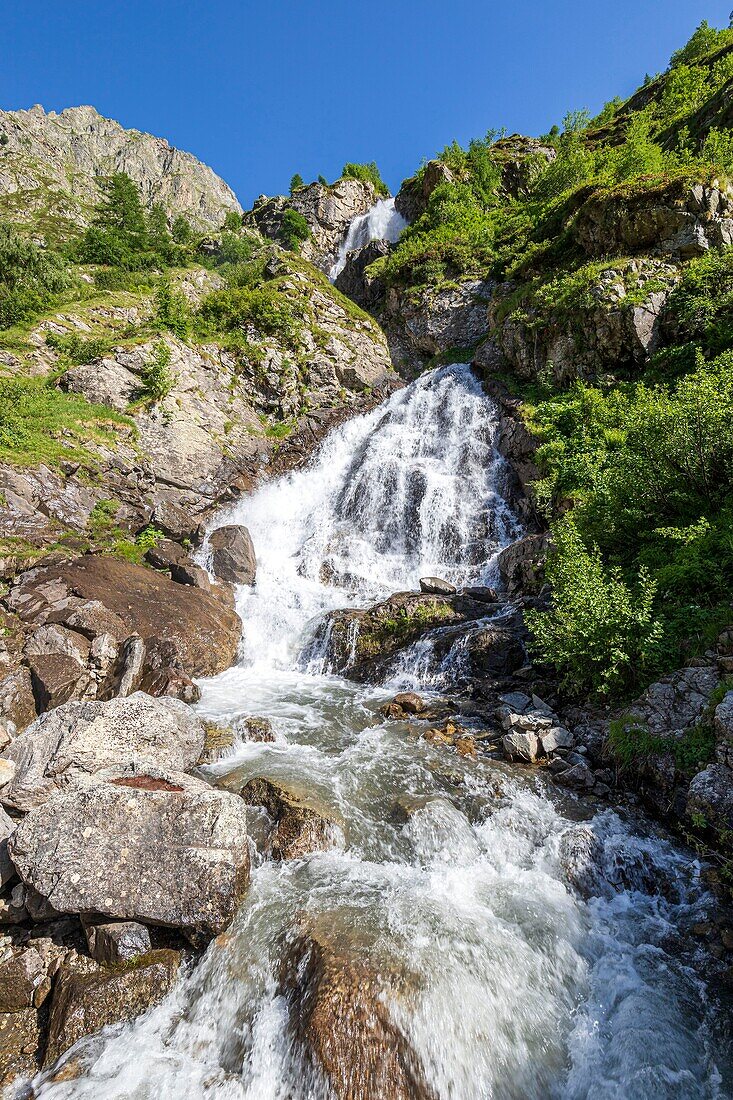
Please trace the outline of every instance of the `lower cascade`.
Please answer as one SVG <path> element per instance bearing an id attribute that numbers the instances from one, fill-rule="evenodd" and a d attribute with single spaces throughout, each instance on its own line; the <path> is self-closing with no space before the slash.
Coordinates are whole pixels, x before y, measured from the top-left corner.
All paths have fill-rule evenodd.
<path id="1" fill-rule="evenodd" d="M 698 864 L 644 821 L 552 791 L 541 778 L 485 756 L 463 757 L 410 734 L 402 720 L 381 720 L 377 709 L 401 687 L 421 688 L 429 697 L 436 670 L 418 646 L 379 683 L 356 683 L 330 672 L 321 625 L 334 609 L 367 607 L 434 575 L 458 586 L 497 585 L 496 554 L 523 533 L 512 505 L 511 473 L 497 448 L 498 411 L 467 366 L 454 365 L 429 372 L 370 413 L 343 424 L 326 439 L 310 466 L 264 486 L 218 519 L 248 527 L 259 559 L 256 585 L 238 589 L 237 607 L 245 627 L 239 664 L 203 682 L 199 710 L 213 721 L 233 723 L 250 715 L 270 719 L 274 742 L 242 741 L 206 771 L 217 782 L 231 772 L 305 786 L 339 825 L 339 844 L 327 851 L 284 862 L 260 859 L 236 921 L 164 1001 L 141 1018 L 82 1041 L 55 1069 L 33 1083 L 36 1098 L 114 1100 L 326 1100 L 335 1094 L 355 1100 L 669 1100 L 711 1100 L 731 1095 L 731 1073 L 689 939 L 693 926 L 705 917 L 707 901 Z"/>

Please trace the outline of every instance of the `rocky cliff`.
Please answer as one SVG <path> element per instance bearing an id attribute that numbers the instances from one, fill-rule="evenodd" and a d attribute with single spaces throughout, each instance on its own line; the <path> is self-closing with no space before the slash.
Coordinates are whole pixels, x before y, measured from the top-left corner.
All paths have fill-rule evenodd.
<path id="1" fill-rule="evenodd" d="M 47 113 L 37 105 L 26 111 L 0 112 L 0 216 L 31 225 L 54 238 L 86 224 L 98 196 L 95 180 L 100 177 L 123 171 L 138 185 L 146 203 L 161 202 L 171 215 L 184 214 L 199 229 L 218 228 L 227 212 L 242 210 L 232 190 L 211 169 L 189 153 L 178 151 L 165 140 L 134 130 L 127 130 L 115 121 L 102 117 L 93 107 L 83 106 Z"/>

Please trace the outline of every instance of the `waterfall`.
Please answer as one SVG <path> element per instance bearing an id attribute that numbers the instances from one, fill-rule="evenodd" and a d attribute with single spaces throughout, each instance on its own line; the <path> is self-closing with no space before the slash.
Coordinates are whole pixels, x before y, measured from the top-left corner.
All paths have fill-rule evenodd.
<path id="1" fill-rule="evenodd" d="M 462 584 L 492 578 L 495 552 L 521 532 L 506 497 L 507 471 L 496 449 L 497 411 L 466 366 L 434 370 L 391 397 L 383 406 L 334 430 L 309 467 L 264 486 L 216 520 L 248 525 L 258 554 L 258 584 L 236 595 L 245 630 L 240 664 L 202 684 L 201 712 L 221 723 L 252 714 L 270 717 L 278 739 L 272 744 L 244 743 L 208 770 L 212 780 L 231 770 L 304 784 L 344 820 L 345 847 L 292 862 L 256 861 L 250 888 L 235 922 L 162 1004 L 141 1018 L 80 1042 L 66 1057 L 72 1072 L 40 1077 L 32 1085 L 39 1100 L 329 1100 L 329 1089 L 306 1073 L 281 986 L 283 959 L 304 915 L 340 932 L 379 972 L 396 974 L 401 993 L 388 1001 L 390 1017 L 411 1048 L 436 1100 L 720 1100 L 731 1095 L 731 1078 L 705 987 L 697 976 L 684 931 L 706 916 L 708 903 L 696 861 L 638 822 L 589 804 L 559 802 L 535 773 L 512 771 L 486 757 L 465 759 L 410 733 L 402 723 L 379 718 L 386 690 L 307 672 L 297 658 L 314 620 L 331 608 L 368 604 L 430 572 Z M 407 797 L 420 806 L 406 821 L 393 812 Z M 359 1035 L 353 1035 L 353 1059 L 363 1054 Z"/>
<path id="2" fill-rule="evenodd" d="M 355 218 L 351 223 L 347 234 L 339 249 L 339 255 L 329 274 L 330 280 L 334 282 L 345 266 L 349 252 L 363 248 L 372 240 L 383 240 L 394 244 L 408 224 L 395 208 L 395 198 L 381 199 L 365 214 Z"/>

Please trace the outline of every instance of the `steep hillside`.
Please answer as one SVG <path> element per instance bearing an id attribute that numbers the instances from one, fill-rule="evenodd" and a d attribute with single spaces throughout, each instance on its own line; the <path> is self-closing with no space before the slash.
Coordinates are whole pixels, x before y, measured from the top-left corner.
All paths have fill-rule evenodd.
<path id="1" fill-rule="evenodd" d="M 0 112 L 0 216 L 29 225 L 54 240 L 88 224 L 97 200 L 96 179 L 123 171 L 137 184 L 146 204 L 161 202 L 172 217 L 182 213 L 199 229 L 217 229 L 227 212 L 242 210 L 232 190 L 207 166 L 188 153 L 172 148 L 166 140 L 133 130 L 125 130 L 119 123 L 101 116 L 92 106 L 71 107 L 59 113 L 45 111 L 38 105 L 26 111 Z"/>

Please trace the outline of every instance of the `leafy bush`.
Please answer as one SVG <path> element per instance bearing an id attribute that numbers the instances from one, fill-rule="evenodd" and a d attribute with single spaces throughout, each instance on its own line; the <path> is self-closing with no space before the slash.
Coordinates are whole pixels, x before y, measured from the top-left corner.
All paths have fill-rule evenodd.
<path id="1" fill-rule="evenodd" d="M 379 169 L 375 162 L 370 162 L 365 164 L 353 163 L 348 163 L 344 165 L 341 174 L 341 179 L 355 179 L 372 184 L 379 195 L 385 196 L 389 196 L 389 191 L 381 176 Z"/>
<path id="2" fill-rule="evenodd" d="M 574 695 L 589 694 L 605 699 L 627 692 L 654 662 L 663 629 L 653 616 L 655 586 L 647 571 L 641 568 L 634 591 L 627 585 L 618 569 L 604 567 L 598 548 L 587 549 L 572 520 L 566 518 L 554 530 L 555 546 L 548 559 L 547 576 L 552 586 L 553 600 L 550 611 L 527 611 L 526 621 L 532 636 L 532 647 L 540 658 L 554 666 L 565 689 Z"/>
<path id="3" fill-rule="evenodd" d="M 288 208 L 284 212 L 281 226 L 279 232 L 279 238 L 282 244 L 291 251 L 297 251 L 301 243 L 310 237 L 310 228 L 307 221 L 303 215 L 292 208 Z"/>
<path id="4" fill-rule="evenodd" d="M 154 402 L 162 400 L 167 397 L 175 384 L 176 378 L 174 373 L 170 370 L 171 354 L 170 347 L 163 341 L 159 341 L 155 346 L 151 358 L 144 367 L 141 375 L 143 384 L 143 395 Z"/>
<path id="5" fill-rule="evenodd" d="M 733 29 L 717 29 L 709 25 L 704 19 L 697 28 L 688 42 L 673 54 L 669 66 L 674 69 L 682 65 L 689 65 L 699 60 L 715 50 L 733 43 Z"/>
<path id="6" fill-rule="evenodd" d="M 242 226 L 242 216 L 238 213 L 234 211 L 228 211 L 225 216 L 222 227 L 225 232 L 232 232 L 236 233 Z"/>
<path id="7" fill-rule="evenodd" d="M 155 319 L 157 324 L 173 333 L 183 341 L 187 338 L 190 326 L 190 312 L 188 303 L 181 291 L 174 289 L 169 281 L 164 281 L 158 286 L 155 296 Z"/>
<path id="8" fill-rule="evenodd" d="M 64 264 L 59 255 L 51 249 L 42 249 L 22 236 L 12 225 L 0 222 L 0 329 L 5 329 L 24 321 L 30 320 L 52 305 L 56 296 L 68 286 L 70 281 Z"/>
<path id="9" fill-rule="evenodd" d="M 199 323 L 204 333 L 233 333 L 238 331 L 246 334 L 250 328 L 259 336 L 275 335 L 289 342 L 296 336 L 297 320 L 293 305 L 289 298 L 272 283 L 267 283 L 261 286 L 246 287 L 235 287 L 210 293 L 202 303 L 199 313 Z"/>
<path id="10" fill-rule="evenodd" d="M 291 179 L 289 187 L 289 192 L 291 196 L 298 190 L 303 188 L 305 185 L 303 178 L 299 173 L 295 173 Z"/>
<path id="11" fill-rule="evenodd" d="M 186 243 L 176 241 L 169 232 L 166 212 L 161 204 L 154 204 L 147 214 L 143 207 L 137 185 L 124 173 L 117 173 L 98 182 L 102 194 L 92 222 L 78 244 L 77 257 L 83 263 L 98 264 L 129 270 L 143 270 L 178 265 L 186 261 L 191 234 L 189 223 L 176 219 L 177 236 L 187 238 Z"/>
<path id="12" fill-rule="evenodd" d="M 95 359 L 103 357 L 110 350 L 111 342 L 109 338 L 99 337 L 83 337 L 78 333 L 74 332 L 66 335 L 60 335 L 49 333 L 46 337 L 46 344 L 59 352 L 66 363 L 72 366 L 88 363 Z"/>

